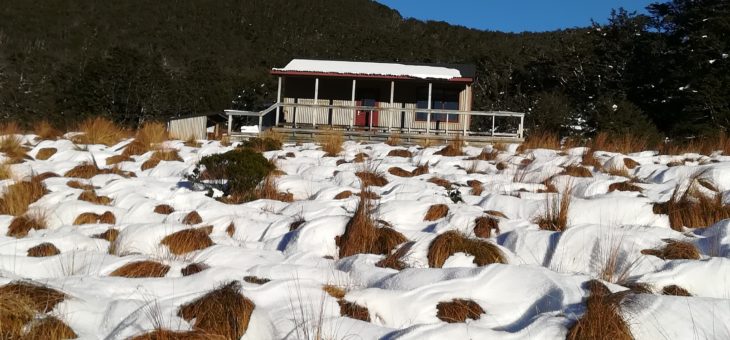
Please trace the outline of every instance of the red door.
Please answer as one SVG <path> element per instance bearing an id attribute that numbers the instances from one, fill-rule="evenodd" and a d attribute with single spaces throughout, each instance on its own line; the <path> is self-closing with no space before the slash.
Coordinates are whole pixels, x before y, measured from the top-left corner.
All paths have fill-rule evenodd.
<path id="1" fill-rule="evenodd" d="M 354 125 L 361 127 L 370 127 L 371 121 L 371 114 L 372 116 L 372 126 L 377 126 L 378 122 L 378 111 L 362 110 L 358 110 L 355 115 L 355 120 Z M 378 107 L 378 102 L 373 99 L 364 99 L 357 101 L 357 106 Z"/>

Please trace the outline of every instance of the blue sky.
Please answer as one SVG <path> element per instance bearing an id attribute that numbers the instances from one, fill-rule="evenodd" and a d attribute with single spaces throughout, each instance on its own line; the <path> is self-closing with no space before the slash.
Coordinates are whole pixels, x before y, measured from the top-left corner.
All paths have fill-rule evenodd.
<path id="1" fill-rule="evenodd" d="M 636 11 L 640 13 L 646 13 L 645 8 L 648 4 L 663 1 L 657 0 L 506 0 L 377 0 L 377 1 L 397 10 L 406 18 L 411 17 L 423 20 L 437 20 L 474 28 L 510 32 L 517 32 L 530 31 L 537 32 L 576 27 L 584 27 L 591 24 L 591 19 L 600 23 L 605 23 L 610 14 L 612 8 L 622 7 L 630 11 Z"/>

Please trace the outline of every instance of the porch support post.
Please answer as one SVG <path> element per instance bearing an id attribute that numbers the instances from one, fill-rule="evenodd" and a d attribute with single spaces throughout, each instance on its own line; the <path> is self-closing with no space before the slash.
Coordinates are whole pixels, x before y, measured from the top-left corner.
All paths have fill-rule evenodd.
<path id="1" fill-rule="evenodd" d="M 467 93 L 466 99 L 465 97 L 466 103 L 464 104 L 468 104 L 468 107 L 465 107 L 465 110 L 471 112 L 472 108 L 471 107 L 471 93 L 468 83 L 465 87 L 465 93 Z M 472 116 L 470 114 L 468 115 L 460 115 L 459 118 L 463 120 L 463 136 L 466 137 L 467 135 L 467 119 L 471 121 Z M 461 101 L 461 97 L 460 95 L 460 99 Z M 460 107 L 462 106 L 461 104 Z"/>
<path id="2" fill-rule="evenodd" d="M 354 107 L 356 106 L 355 98 L 356 94 L 356 79 L 353 79 L 352 82 L 351 102 L 351 106 Z M 351 113 L 350 125 L 350 129 L 351 131 L 354 127 L 354 123 L 355 119 L 356 109 L 353 109 Z"/>
<path id="3" fill-rule="evenodd" d="M 263 116 L 261 115 L 259 115 L 258 120 L 258 127 L 259 133 L 263 132 L 262 127 L 263 120 Z"/>
<path id="4" fill-rule="evenodd" d="M 230 137 L 232 132 L 232 128 L 233 116 L 232 114 L 228 114 L 228 136 Z"/>
<path id="5" fill-rule="evenodd" d="M 394 99 L 394 88 L 395 84 L 393 79 L 391 82 L 390 101 L 390 109 L 388 112 L 388 132 L 390 132 L 392 127 L 393 118 L 395 114 L 395 112 L 391 109 L 393 109 Z"/>
<path id="6" fill-rule="evenodd" d="M 317 105 L 318 103 L 319 82 L 319 78 L 315 78 L 315 85 L 314 100 L 314 104 Z M 315 107 L 313 111 L 313 128 L 316 128 L 316 119 L 317 121 L 318 111 L 319 111 L 317 107 Z"/>
<path id="7" fill-rule="evenodd" d="M 275 116 L 275 120 L 274 127 L 278 126 L 280 117 L 281 96 L 282 84 L 282 78 L 280 75 L 278 78 L 277 103 L 277 104 Z"/>
<path id="8" fill-rule="evenodd" d="M 523 138 L 524 126 L 524 113 L 523 113 L 520 118 L 520 124 L 518 130 L 518 138 Z"/>
<path id="9" fill-rule="evenodd" d="M 460 118 L 462 118 L 463 122 L 463 136 L 466 136 L 467 134 L 467 119 L 471 120 L 472 115 L 461 115 Z"/>
<path id="10" fill-rule="evenodd" d="M 495 125 L 496 115 L 493 114 L 492 117 L 492 124 L 491 135 L 494 136 Z"/>
<path id="11" fill-rule="evenodd" d="M 428 134 L 430 134 L 431 111 L 432 107 L 432 83 L 429 82 L 428 93 L 428 100 L 427 109 L 428 109 L 427 113 L 426 132 Z"/>

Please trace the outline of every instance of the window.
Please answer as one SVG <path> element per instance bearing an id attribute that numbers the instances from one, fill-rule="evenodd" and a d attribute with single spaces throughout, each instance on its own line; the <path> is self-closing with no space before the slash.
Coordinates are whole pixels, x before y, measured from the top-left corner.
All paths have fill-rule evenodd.
<path id="1" fill-rule="evenodd" d="M 432 91 L 432 109 L 455 110 L 459 109 L 459 90 L 439 89 L 434 88 Z M 431 115 L 431 121 L 438 122 L 451 122 L 459 122 L 459 115 L 455 114 L 435 113 Z M 417 108 L 428 109 L 428 88 L 426 87 L 418 90 L 418 99 L 416 105 Z M 427 121 L 427 112 L 416 112 L 415 117 L 416 121 Z"/>

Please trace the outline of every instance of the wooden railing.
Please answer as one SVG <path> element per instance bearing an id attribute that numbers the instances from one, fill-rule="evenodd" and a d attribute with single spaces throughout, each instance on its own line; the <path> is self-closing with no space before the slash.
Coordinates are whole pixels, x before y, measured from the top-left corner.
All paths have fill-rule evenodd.
<path id="1" fill-rule="evenodd" d="M 263 121 L 265 116 L 275 111 L 275 126 L 280 126 L 280 107 L 290 108 L 328 109 L 348 110 L 350 115 L 349 125 L 336 125 L 324 124 L 333 128 L 353 129 L 360 126 L 355 126 L 355 112 L 360 111 L 370 112 L 370 120 L 368 126 L 363 128 L 374 130 L 381 130 L 405 132 L 404 131 L 430 134 L 434 132 L 456 133 L 460 132 L 463 136 L 474 135 L 498 137 L 508 137 L 522 139 L 524 127 L 524 113 L 505 111 L 468 111 L 416 108 L 397 108 L 362 106 L 328 105 L 295 103 L 276 103 L 259 112 L 251 111 L 228 110 L 224 111 L 228 116 L 228 135 L 236 134 L 232 131 L 233 116 L 258 117 L 258 131 L 264 131 Z M 419 129 L 388 126 L 373 126 L 373 112 L 404 113 L 426 113 L 426 129 Z M 449 115 L 459 115 L 459 117 L 492 117 L 492 123 L 489 132 L 477 132 L 469 130 L 467 119 L 459 119 L 455 122 L 448 122 Z M 499 116 L 516 120 L 509 126 L 513 127 L 512 131 L 497 131 L 496 120 Z M 443 121 L 446 128 L 435 131 L 431 127 L 431 119 L 433 114 L 445 114 L 447 119 Z M 454 129 L 449 132 L 449 125 L 461 125 L 459 130 Z M 316 119 L 307 127 L 317 128 Z M 296 115 L 292 127 L 297 129 Z M 392 125 L 392 119 L 388 123 Z"/>

